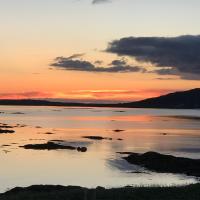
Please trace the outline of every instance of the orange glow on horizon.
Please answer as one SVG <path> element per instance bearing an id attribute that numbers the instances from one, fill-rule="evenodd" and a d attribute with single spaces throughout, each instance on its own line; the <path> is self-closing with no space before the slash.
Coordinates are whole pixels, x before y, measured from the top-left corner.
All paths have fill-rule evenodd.
<path id="1" fill-rule="evenodd" d="M 133 91 L 129 90 L 73 90 L 75 91 L 63 92 L 30 92 L 4 93 L 0 93 L 0 99 L 38 99 L 45 98 L 73 100 L 95 100 L 100 100 L 125 101 L 132 101 L 139 100 L 147 98 L 159 96 L 171 92 L 167 90 L 155 90 L 149 91 L 137 90 Z"/>

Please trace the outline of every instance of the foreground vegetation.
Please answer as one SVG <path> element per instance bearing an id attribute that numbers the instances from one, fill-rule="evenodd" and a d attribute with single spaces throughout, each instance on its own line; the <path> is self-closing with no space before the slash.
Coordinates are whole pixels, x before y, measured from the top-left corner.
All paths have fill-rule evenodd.
<path id="1" fill-rule="evenodd" d="M 25 188 L 15 188 L 5 193 L 0 195 L 0 200 L 200 200 L 200 184 L 196 184 L 192 185 L 179 187 L 143 187 L 133 188 L 129 187 L 114 189 L 106 189 L 99 187 L 95 189 L 88 189 L 79 187 L 67 186 L 69 187 L 59 186 L 32 186 Z"/>

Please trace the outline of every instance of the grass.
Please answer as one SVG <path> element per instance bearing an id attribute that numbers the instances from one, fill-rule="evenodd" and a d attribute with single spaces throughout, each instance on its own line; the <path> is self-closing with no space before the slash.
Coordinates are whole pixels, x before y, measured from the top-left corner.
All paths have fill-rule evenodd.
<path id="1" fill-rule="evenodd" d="M 139 187 L 133 188 L 129 187 L 114 189 L 106 189 L 102 188 L 90 189 L 70 186 L 66 187 L 62 186 L 31 186 L 27 188 L 16 188 L 12 190 L 0 195 L 0 200 L 200 200 L 200 184 L 196 184 L 192 185 L 179 187 Z"/>

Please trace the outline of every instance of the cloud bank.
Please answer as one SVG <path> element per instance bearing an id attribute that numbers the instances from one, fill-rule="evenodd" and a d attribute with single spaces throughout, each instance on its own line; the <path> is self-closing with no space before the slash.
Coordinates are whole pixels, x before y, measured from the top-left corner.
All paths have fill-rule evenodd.
<path id="1" fill-rule="evenodd" d="M 142 62 L 149 62 L 155 66 L 160 68 L 152 71 L 161 75 L 179 75 L 185 79 L 200 79 L 200 35 L 195 36 L 189 35 L 184 36 L 174 37 L 128 37 L 117 40 L 110 42 L 108 46 L 107 51 L 108 52 L 114 53 L 120 56 L 127 56 L 134 57 L 137 61 Z"/>
<path id="2" fill-rule="evenodd" d="M 145 69 L 140 68 L 142 67 L 133 66 L 129 65 L 125 60 L 113 60 L 112 63 L 110 63 L 108 67 L 94 66 L 96 65 L 88 61 L 83 60 L 79 58 L 81 54 L 77 54 L 67 57 L 57 57 L 54 61 L 54 62 L 49 65 L 55 68 L 52 69 L 59 69 L 75 71 L 97 72 L 99 72 L 116 73 L 135 72 L 141 72 Z"/>

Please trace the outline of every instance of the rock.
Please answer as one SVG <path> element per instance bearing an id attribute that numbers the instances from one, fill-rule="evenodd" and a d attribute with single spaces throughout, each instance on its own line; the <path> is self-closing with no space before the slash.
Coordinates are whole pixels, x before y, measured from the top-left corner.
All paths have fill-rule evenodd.
<path id="1" fill-rule="evenodd" d="M 87 148 L 85 147 L 79 147 L 78 146 L 77 151 L 82 152 L 86 152 L 87 150 Z"/>
<path id="2" fill-rule="evenodd" d="M 15 113 L 10 113 L 12 114 L 21 115 L 26 113 L 20 112 L 13 112 Z"/>
<path id="3" fill-rule="evenodd" d="M 43 134 L 45 134 L 49 135 L 56 134 L 51 132 L 47 132 Z"/>
<path id="4" fill-rule="evenodd" d="M 116 129 L 112 131 L 115 132 L 121 132 L 126 131 L 121 129 Z"/>
<path id="5" fill-rule="evenodd" d="M 39 128 L 37 129 L 43 128 L 41 126 L 37 126 L 34 128 Z"/>
<path id="6" fill-rule="evenodd" d="M 115 152 L 122 155 L 127 155 L 128 154 L 129 155 L 133 153 L 131 152 Z"/>
<path id="7" fill-rule="evenodd" d="M 13 126 L 5 125 L 0 125 L 0 128 L 15 128 Z"/>
<path id="8" fill-rule="evenodd" d="M 77 147 L 79 148 L 72 146 L 67 146 L 62 144 L 58 144 L 54 142 L 50 141 L 49 142 L 41 144 L 28 144 L 23 146 L 19 146 L 26 149 L 39 150 L 57 150 L 61 149 L 76 150 L 79 152 L 86 152 L 87 150 L 87 148 L 85 147 Z"/>
<path id="9" fill-rule="evenodd" d="M 65 149 L 72 150 L 76 150 L 76 147 L 71 146 L 67 146 L 59 144 L 52 142 L 46 142 L 48 143 L 38 144 L 28 144 L 23 146 L 19 146 L 26 149 L 41 150 L 52 150 Z"/>
<path id="10" fill-rule="evenodd" d="M 111 140 L 113 139 L 108 137 L 94 136 L 83 136 L 83 138 L 94 140 Z"/>
<path id="11" fill-rule="evenodd" d="M 126 157 L 123 158 L 132 164 L 141 166 L 147 168 L 147 169 L 162 173 L 177 173 L 200 177 L 200 160 L 198 159 L 193 159 L 180 157 L 176 157 L 171 155 L 165 155 L 155 152 L 146 152 L 148 153 L 140 154 L 136 153 L 132 153 Z"/>
<path id="12" fill-rule="evenodd" d="M 14 133 L 16 131 L 12 130 L 4 129 L 0 129 L 0 133 Z"/>

